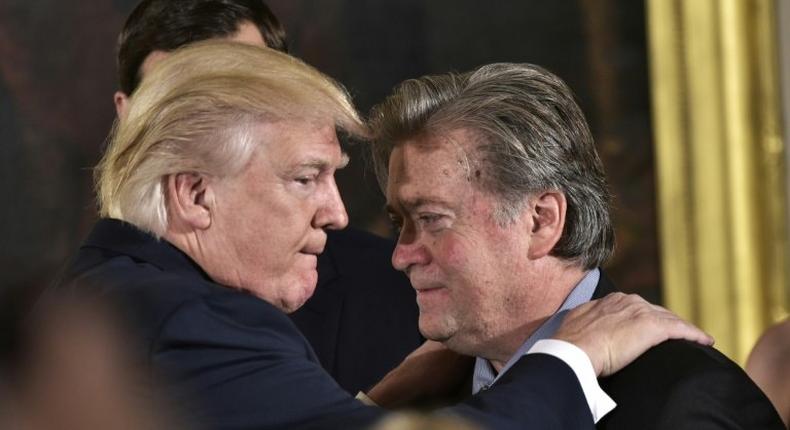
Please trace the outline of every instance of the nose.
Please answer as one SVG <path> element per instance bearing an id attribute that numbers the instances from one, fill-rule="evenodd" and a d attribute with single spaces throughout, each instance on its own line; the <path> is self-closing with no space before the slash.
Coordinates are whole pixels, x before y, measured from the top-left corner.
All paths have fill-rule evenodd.
<path id="1" fill-rule="evenodd" d="M 416 265 L 424 265 L 430 262 L 430 256 L 428 250 L 417 240 L 404 229 L 401 233 L 395 248 L 393 252 L 391 261 L 394 268 L 404 272 L 408 275 L 411 268 Z"/>
<path id="2" fill-rule="evenodd" d="M 348 224 L 348 216 L 334 178 L 330 178 L 327 188 L 325 198 L 316 214 L 314 225 L 316 228 L 320 228 L 338 230 L 345 228 Z"/>

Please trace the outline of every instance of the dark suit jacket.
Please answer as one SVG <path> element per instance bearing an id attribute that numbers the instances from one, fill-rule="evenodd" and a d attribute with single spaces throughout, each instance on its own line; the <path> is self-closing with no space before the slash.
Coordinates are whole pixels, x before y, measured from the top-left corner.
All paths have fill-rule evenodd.
<path id="1" fill-rule="evenodd" d="M 216 284 L 187 256 L 165 241 L 160 241 L 118 220 L 104 219 L 99 221 L 55 287 L 54 291 L 102 296 L 115 304 L 133 330 L 129 342 L 137 345 L 137 358 L 146 370 L 163 372 L 169 394 L 177 393 L 176 403 L 188 410 L 190 418 L 210 429 L 289 429 L 294 428 L 345 429 L 364 428 L 380 418 L 382 410 L 364 406 L 339 387 L 320 366 L 311 347 L 288 317 L 268 303 L 243 292 Z M 448 410 L 495 429 L 569 429 L 592 428 L 591 416 L 578 383 L 569 367 L 556 358 L 541 354 L 533 354 L 522 359 L 492 388 Z"/>
<path id="2" fill-rule="evenodd" d="M 674 340 L 665 342 L 649 350 L 628 366 L 610 377 L 599 379 L 601 386 L 615 401 L 618 406 L 598 423 L 597 428 L 604 430 L 659 429 L 671 430 L 742 429 L 768 429 L 785 430 L 782 422 L 767 398 L 738 365 L 713 348 L 691 342 Z M 593 299 L 597 299 L 615 291 L 613 284 L 602 275 Z"/>
<path id="3" fill-rule="evenodd" d="M 392 267 L 391 258 L 394 245 L 391 241 L 355 229 L 347 229 L 340 231 L 329 231 L 325 250 L 318 260 L 318 284 L 314 294 L 299 310 L 289 315 L 313 347 L 324 369 L 345 389 L 353 395 L 360 391 L 366 391 L 381 379 L 390 370 L 399 364 L 405 356 L 424 342 L 418 330 L 418 310 L 415 293 L 406 276 Z"/>

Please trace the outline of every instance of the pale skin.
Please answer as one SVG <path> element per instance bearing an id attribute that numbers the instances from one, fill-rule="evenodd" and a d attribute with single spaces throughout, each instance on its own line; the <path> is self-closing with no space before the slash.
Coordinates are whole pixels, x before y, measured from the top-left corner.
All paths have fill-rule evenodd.
<path id="1" fill-rule="evenodd" d="M 786 426 L 790 427 L 790 318 L 769 328 L 760 338 L 748 358 L 745 369 L 749 375 L 765 393 L 779 413 Z"/>
<path id="2" fill-rule="evenodd" d="M 163 237 L 190 256 L 218 283 L 234 288 L 245 290 L 289 313 L 297 309 L 312 295 L 317 282 L 317 256 L 323 251 L 326 241 L 325 229 L 342 229 L 348 224 L 348 217 L 334 179 L 335 170 L 344 167 L 349 159 L 341 151 L 331 120 L 319 123 L 292 120 L 258 124 L 253 128 L 258 145 L 251 159 L 239 174 L 221 178 L 195 173 L 183 173 L 167 177 L 168 230 Z"/>

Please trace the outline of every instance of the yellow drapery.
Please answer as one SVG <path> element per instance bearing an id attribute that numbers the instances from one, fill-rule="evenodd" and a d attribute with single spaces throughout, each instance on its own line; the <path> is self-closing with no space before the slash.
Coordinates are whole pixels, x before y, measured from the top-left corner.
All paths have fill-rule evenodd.
<path id="1" fill-rule="evenodd" d="M 781 120 L 776 3 L 772 0 L 647 0 L 647 12 L 655 150 L 658 192 L 659 224 L 664 300 L 667 307 L 714 335 L 719 349 L 742 365 L 757 338 L 768 325 L 787 315 L 788 308 L 785 163 Z"/>

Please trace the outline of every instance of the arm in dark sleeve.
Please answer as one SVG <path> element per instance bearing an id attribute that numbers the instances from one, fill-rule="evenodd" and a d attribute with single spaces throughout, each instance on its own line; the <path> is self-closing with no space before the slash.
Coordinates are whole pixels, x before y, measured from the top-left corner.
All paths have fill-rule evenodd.
<path id="1" fill-rule="evenodd" d="M 175 386 L 190 393 L 197 401 L 190 413 L 200 423 L 211 429 L 271 429 L 288 428 L 343 429 L 368 428 L 385 413 L 380 409 L 365 406 L 341 389 L 320 366 L 308 344 L 286 316 L 265 302 L 235 293 L 206 299 L 196 299 L 183 304 L 166 321 L 152 347 L 151 356 L 156 367 L 163 369 Z M 524 357 L 489 390 L 445 411 L 460 415 L 490 429 L 575 429 L 592 428 L 592 419 L 580 386 L 571 369 L 560 360 L 544 354 L 531 354 Z"/>
<path id="2" fill-rule="evenodd" d="M 247 429 L 314 428 L 318 429 L 365 428 L 377 420 L 383 412 L 377 408 L 366 407 L 339 387 L 317 362 L 309 346 L 287 317 L 266 302 L 235 293 L 189 301 L 176 310 L 163 326 L 151 352 L 155 367 L 162 370 L 179 393 L 185 393 L 192 417 L 207 429 Z"/>
<path id="3" fill-rule="evenodd" d="M 579 382 L 570 367 L 557 358 L 546 354 L 529 354 L 524 356 L 490 388 L 445 411 L 463 416 L 491 429 L 594 429 L 593 419 Z"/>

